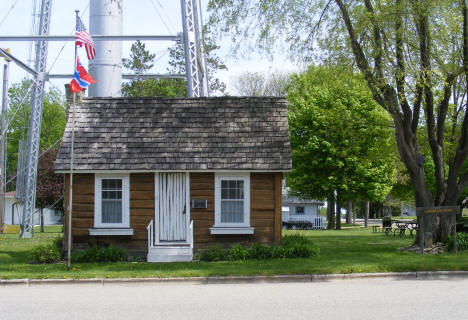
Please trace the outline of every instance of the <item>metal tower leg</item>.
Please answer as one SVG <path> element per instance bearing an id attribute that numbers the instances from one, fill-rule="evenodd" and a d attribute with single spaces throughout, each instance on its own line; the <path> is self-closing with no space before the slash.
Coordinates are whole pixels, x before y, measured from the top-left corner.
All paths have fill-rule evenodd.
<path id="1" fill-rule="evenodd" d="M 200 42 L 200 36 L 201 30 L 199 9 L 197 0 L 181 0 L 183 35 L 185 52 L 186 70 L 187 77 L 188 97 L 196 97 L 207 96 L 208 94 L 207 73 L 204 67 L 204 62 L 203 51 Z"/>
<path id="2" fill-rule="evenodd" d="M 37 174 L 37 167 L 40 144 L 40 138 L 44 91 L 44 87 L 46 79 L 46 65 L 47 59 L 48 41 L 36 41 L 35 69 L 37 73 L 34 86 L 33 93 L 32 104 L 30 113 L 28 143 L 28 154 L 26 174 L 26 192 L 23 213 L 23 220 L 20 237 L 29 238 L 33 236 L 34 217 L 35 207 L 36 182 Z M 42 0 L 41 7 L 41 13 L 39 22 L 38 35 L 43 36 L 49 34 L 50 19 L 51 13 L 52 0 Z"/>

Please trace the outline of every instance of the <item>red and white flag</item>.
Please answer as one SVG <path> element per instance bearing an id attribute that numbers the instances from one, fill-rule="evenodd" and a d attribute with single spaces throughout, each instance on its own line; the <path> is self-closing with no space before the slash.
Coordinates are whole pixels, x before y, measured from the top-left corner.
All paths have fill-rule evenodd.
<path id="1" fill-rule="evenodd" d="M 94 59 L 94 58 L 96 54 L 95 47 L 92 39 L 86 28 L 79 17 L 77 15 L 76 20 L 76 21 L 75 44 L 80 47 L 84 46 L 87 54 L 88 59 L 90 60 Z"/>
<path id="2" fill-rule="evenodd" d="M 72 92 L 77 92 L 81 91 L 85 89 L 91 84 L 96 82 L 96 80 L 91 77 L 80 62 L 78 56 L 77 59 L 77 63 L 73 78 L 70 84 L 70 88 Z"/>

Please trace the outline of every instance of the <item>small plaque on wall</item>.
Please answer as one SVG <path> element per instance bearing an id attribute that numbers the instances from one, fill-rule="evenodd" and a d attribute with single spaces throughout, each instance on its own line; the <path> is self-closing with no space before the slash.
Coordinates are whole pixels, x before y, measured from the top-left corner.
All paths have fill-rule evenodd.
<path id="1" fill-rule="evenodd" d="M 206 209 L 207 207 L 207 200 L 203 199 L 192 199 L 192 208 L 197 209 Z"/>

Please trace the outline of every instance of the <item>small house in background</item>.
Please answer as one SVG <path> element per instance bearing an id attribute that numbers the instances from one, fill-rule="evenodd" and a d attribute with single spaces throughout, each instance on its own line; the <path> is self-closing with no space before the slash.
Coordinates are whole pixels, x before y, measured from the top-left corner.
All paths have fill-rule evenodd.
<path id="1" fill-rule="evenodd" d="M 110 244 L 124 248 L 132 255 L 146 255 L 149 262 L 191 260 L 194 251 L 216 243 L 226 246 L 236 243 L 250 243 L 279 244 L 281 240 L 281 214 L 282 200 L 281 183 L 284 172 L 292 169 L 285 98 L 214 97 L 185 99 L 141 98 L 88 98 L 77 104 L 75 122 L 72 229 L 72 249 L 84 248 L 92 244 L 106 245 Z M 66 223 L 68 225 L 69 181 L 72 117 L 69 116 L 61 146 L 56 159 L 55 171 L 66 175 L 65 184 Z"/>
<path id="2" fill-rule="evenodd" d="M 23 212 L 23 206 L 16 203 L 15 195 L 15 191 L 5 193 L 5 208 L 3 220 L 5 225 L 19 225 L 22 218 Z M 61 211 L 48 208 L 43 209 L 44 221 L 44 225 L 57 225 L 62 224 L 62 220 L 63 216 Z M 41 221 L 40 212 L 37 207 L 33 219 L 33 225 L 40 225 Z"/>
<path id="3" fill-rule="evenodd" d="M 283 227 L 290 229 L 290 228 L 309 229 L 325 229 L 324 218 L 319 215 L 319 207 L 324 206 L 323 202 L 311 199 L 302 199 L 295 197 L 289 196 L 287 192 L 284 192 L 282 202 L 283 202 L 282 219 Z"/>

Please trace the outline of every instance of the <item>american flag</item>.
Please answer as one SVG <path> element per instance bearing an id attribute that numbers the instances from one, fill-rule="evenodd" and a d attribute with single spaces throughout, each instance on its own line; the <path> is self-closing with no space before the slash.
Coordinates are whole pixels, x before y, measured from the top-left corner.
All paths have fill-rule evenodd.
<path id="1" fill-rule="evenodd" d="M 79 17 L 77 16 L 76 24 L 75 43 L 77 46 L 81 47 L 84 45 L 87 55 L 88 59 L 90 60 L 94 59 L 96 53 L 93 41 L 89 33 L 88 33 L 86 28 Z"/>

